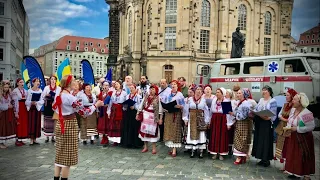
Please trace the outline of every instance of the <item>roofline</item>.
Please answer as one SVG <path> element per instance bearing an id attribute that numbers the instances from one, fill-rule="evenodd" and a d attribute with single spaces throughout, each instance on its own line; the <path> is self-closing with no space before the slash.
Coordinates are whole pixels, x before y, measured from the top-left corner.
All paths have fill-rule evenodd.
<path id="1" fill-rule="evenodd" d="M 312 53 L 296 53 L 298 54 L 294 54 L 278 55 L 265 56 L 253 57 L 236 58 L 230 59 L 222 59 L 215 61 L 218 62 L 228 62 L 239 61 L 256 60 L 261 60 L 273 58 L 282 58 L 299 57 L 303 57 L 307 56 L 316 57 L 320 57 L 320 54 Z"/>

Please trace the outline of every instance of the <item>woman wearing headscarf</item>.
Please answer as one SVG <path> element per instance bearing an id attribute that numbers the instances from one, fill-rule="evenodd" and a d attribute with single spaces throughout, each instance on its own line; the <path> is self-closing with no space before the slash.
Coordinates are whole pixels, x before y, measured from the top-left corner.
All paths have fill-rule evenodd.
<path id="1" fill-rule="evenodd" d="M 208 150 L 212 155 L 213 153 L 212 159 L 217 159 L 218 155 L 220 160 L 224 160 L 223 156 L 227 155 L 229 151 L 228 148 L 229 143 L 227 125 L 227 121 L 226 114 L 223 114 L 222 106 L 222 102 L 228 102 L 229 100 L 225 98 L 226 94 L 226 89 L 224 88 L 218 88 L 216 91 L 216 98 L 213 99 L 211 107 L 211 113 L 212 115 L 210 123 L 210 133 L 208 145 Z"/>
<path id="2" fill-rule="evenodd" d="M 269 116 L 261 116 L 255 115 L 254 118 L 254 128 L 255 126 L 253 145 L 252 152 L 252 156 L 256 158 L 261 160 L 258 164 L 258 165 L 266 167 L 270 166 L 270 162 L 273 158 L 273 129 L 272 124 L 275 119 L 276 119 L 277 109 L 277 103 L 275 99 L 273 97 L 273 92 L 272 88 L 266 85 L 266 86 L 262 88 L 262 94 L 263 98 L 261 98 L 259 102 L 254 111 L 257 112 L 264 111 L 262 110 L 267 110 L 271 111 L 274 115 L 274 116 L 267 117 Z"/>
<path id="3" fill-rule="evenodd" d="M 28 117 L 27 110 L 25 102 L 27 97 L 28 92 L 24 88 L 24 83 L 23 79 L 19 78 L 16 81 L 17 87 L 13 90 L 12 95 L 13 101 L 14 99 L 15 109 L 15 115 L 17 123 L 16 130 L 16 141 L 15 145 L 18 146 L 22 146 L 26 144 L 21 140 L 28 138 Z"/>
<path id="4" fill-rule="evenodd" d="M 130 92 L 126 97 L 126 101 L 130 99 L 131 100 L 135 102 L 133 105 L 129 104 L 124 104 L 124 115 L 121 133 L 121 145 L 125 147 L 134 148 L 140 148 L 143 144 L 143 143 L 139 137 L 138 138 L 140 126 L 140 121 L 137 121 L 136 118 L 137 111 L 139 107 L 142 100 L 141 96 L 137 93 L 136 86 L 135 84 L 130 84 L 132 85 L 129 85 Z"/>
<path id="5" fill-rule="evenodd" d="M 249 89 L 242 89 L 237 92 L 237 98 L 239 102 L 237 106 L 234 111 L 235 112 L 229 112 L 230 115 L 235 117 L 236 123 L 235 121 L 234 147 L 233 151 L 233 155 L 237 156 L 237 158 L 234 164 L 237 165 L 244 163 L 246 163 L 246 158 L 248 154 L 249 150 L 249 146 L 251 142 L 252 131 L 251 126 L 252 128 L 252 121 L 250 117 L 249 116 L 251 105 L 251 104 L 248 100 L 250 94 L 248 90 Z"/>
<path id="6" fill-rule="evenodd" d="M 90 143 L 93 144 L 94 144 L 94 140 L 96 135 L 98 134 L 97 131 L 97 114 L 95 113 L 92 114 L 86 117 L 81 117 L 80 124 L 81 122 L 80 131 L 80 136 L 82 140 L 85 145 L 87 144 L 87 139 L 90 139 Z M 79 98 L 81 99 L 84 106 L 87 107 L 88 107 L 96 103 L 96 96 L 92 93 L 91 86 L 90 84 L 86 83 L 84 84 L 83 85 L 83 92 L 79 94 Z"/>
<path id="7" fill-rule="evenodd" d="M 303 179 L 310 179 L 310 175 L 315 173 L 315 159 L 314 144 L 314 140 L 312 132 L 315 127 L 314 117 L 312 112 L 310 112 L 307 108 L 309 104 L 309 100 L 305 93 L 300 93 L 293 97 L 293 107 L 290 113 L 286 129 L 291 130 L 291 136 L 286 141 L 286 157 L 285 172 L 288 173 L 290 178 L 299 177 L 305 176 Z"/>
<path id="8" fill-rule="evenodd" d="M 160 97 L 158 95 L 159 90 L 157 86 L 155 85 L 151 85 L 149 91 L 149 92 L 143 99 L 141 104 L 140 105 L 136 118 L 139 121 L 141 121 L 141 124 L 139 132 L 139 137 L 144 143 L 144 147 L 142 151 L 140 152 L 144 153 L 148 151 L 148 142 L 152 142 L 152 154 L 156 154 L 157 152 L 156 147 L 156 143 L 160 138 L 160 134 L 159 127 L 163 122 L 163 115 L 159 110 L 160 101 Z M 141 114 L 139 114 L 142 113 L 142 117 Z"/>
<path id="9" fill-rule="evenodd" d="M 61 174 L 61 180 L 67 180 L 69 175 L 70 167 L 76 165 L 78 162 L 78 129 L 77 120 L 75 114 L 76 111 L 80 116 L 85 117 L 95 113 L 96 108 L 103 106 L 103 102 L 101 101 L 96 102 L 96 103 L 86 107 L 82 105 L 82 100 L 74 96 L 70 93 L 74 88 L 75 85 L 74 80 L 72 75 L 67 75 L 62 78 L 60 83 L 62 90 L 56 97 L 53 106 L 54 111 L 58 114 L 55 130 L 56 140 L 55 159 L 54 180 L 59 180 Z"/>
<path id="10" fill-rule="evenodd" d="M 115 89 L 111 97 L 110 102 L 108 106 L 107 113 L 109 118 L 108 135 L 109 141 L 112 141 L 114 146 L 117 146 L 121 141 L 121 128 L 123 117 L 123 107 L 122 103 L 126 100 L 127 93 L 126 92 L 122 90 L 121 85 L 119 81 L 115 82 Z"/>
<path id="11" fill-rule="evenodd" d="M 40 84 L 40 80 L 38 78 L 34 78 L 32 81 L 32 88 L 28 90 L 28 93 L 27 98 L 25 102 L 27 108 L 29 121 L 28 122 L 28 135 L 31 141 L 30 140 L 30 145 L 37 145 L 40 144 L 36 142 L 36 138 L 39 138 L 41 135 L 41 109 L 44 103 L 43 99 L 40 97 L 42 92 L 43 91 L 39 88 Z M 32 100 L 33 95 L 34 96 L 39 96 L 40 98 L 33 101 Z"/>
<path id="12" fill-rule="evenodd" d="M 56 86 L 56 80 L 57 80 L 56 76 L 51 76 L 49 79 L 50 83 L 44 89 L 42 93 L 41 98 L 44 99 L 44 123 L 43 128 L 44 134 L 47 138 L 45 141 L 46 143 L 49 142 L 49 138 L 51 135 L 51 141 L 54 142 L 55 142 L 54 137 L 54 129 L 55 121 L 52 119 L 54 111 L 52 109 L 52 104 L 54 100 L 56 93 L 60 93 L 61 89 L 59 89 L 61 88 Z"/>
<path id="13" fill-rule="evenodd" d="M 168 103 L 175 101 L 177 102 L 177 106 L 176 104 L 172 112 L 166 112 L 166 114 L 164 122 L 164 137 L 165 145 L 170 148 L 172 148 L 172 150 L 168 152 L 172 157 L 176 157 L 177 152 L 176 148 L 180 148 L 182 144 L 182 111 L 184 107 L 185 103 L 183 94 L 180 91 L 180 85 L 178 81 L 174 79 L 171 83 L 172 88 L 171 93 L 166 96 L 163 102 Z M 163 113 L 164 110 L 160 104 L 160 113 Z"/>
<path id="14" fill-rule="evenodd" d="M 186 149 L 191 149 L 191 153 L 190 158 L 194 157 L 197 150 L 199 150 L 199 158 L 203 158 L 203 150 L 206 149 L 206 137 L 205 130 L 207 129 L 199 129 L 197 125 L 198 125 L 199 121 L 202 121 L 206 123 L 204 124 L 209 124 L 210 114 L 210 113 L 205 100 L 202 96 L 203 90 L 201 86 L 197 86 L 199 87 L 195 87 L 192 89 L 196 92 L 195 93 L 194 97 L 189 97 L 186 105 L 185 106 L 183 113 L 183 118 L 182 118 L 185 123 L 185 125 L 187 128 L 187 136 L 185 146 Z"/>
<path id="15" fill-rule="evenodd" d="M 15 108 L 14 104 L 14 100 L 12 99 L 12 95 L 10 87 L 10 82 L 8 81 L 3 81 L 1 82 L 0 93 L 0 149 L 4 149 L 8 147 L 4 144 L 6 140 L 11 139 L 16 137 L 16 121 L 14 115 Z"/>
<path id="16" fill-rule="evenodd" d="M 235 117 L 230 115 L 231 114 L 227 114 L 227 123 L 229 143 L 229 155 L 232 155 L 232 150 L 234 135 L 234 123 L 236 122 Z M 226 89 L 227 92 L 225 97 L 229 102 L 230 100 L 231 104 L 233 112 L 234 112 L 239 102 L 239 101 L 235 99 L 233 91 L 230 89 Z"/>
<path id="17" fill-rule="evenodd" d="M 109 144 L 108 138 L 107 136 L 107 132 L 109 120 L 107 113 L 108 102 L 105 101 L 110 101 L 110 99 L 112 95 L 112 91 L 109 91 L 109 84 L 108 82 L 104 82 L 102 86 L 102 90 L 98 96 L 98 99 L 104 102 L 106 102 L 104 106 L 99 108 L 98 122 L 97 129 L 98 133 L 102 134 L 102 136 L 103 136 L 101 141 L 100 144 L 105 145 Z"/>
<path id="18" fill-rule="evenodd" d="M 282 108 L 278 115 L 280 121 L 275 130 L 275 131 L 277 134 L 276 148 L 275 159 L 279 159 L 281 163 L 284 163 L 285 154 L 284 153 L 285 151 L 285 147 L 284 147 L 286 139 L 287 139 L 286 136 L 288 136 L 286 132 L 283 128 L 287 126 L 288 119 L 292 108 L 293 108 L 293 104 L 292 101 L 294 97 L 297 93 L 294 89 L 289 89 L 286 94 L 286 102 Z"/>

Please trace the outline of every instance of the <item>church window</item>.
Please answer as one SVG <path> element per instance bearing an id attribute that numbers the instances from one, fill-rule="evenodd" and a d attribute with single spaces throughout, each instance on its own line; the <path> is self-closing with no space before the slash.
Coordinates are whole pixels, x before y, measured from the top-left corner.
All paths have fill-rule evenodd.
<path id="1" fill-rule="evenodd" d="M 201 18 L 201 26 L 208 27 L 210 27 L 210 4 L 208 0 L 203 0 L 202 3 Z"/>
<path id="2" fill-rule="evenodd" d="M 177 22 L 177 0 L 166 0 L 166 10 L 165 15 L 166 13 L 165 22 L 167 24 L 173 24 Z"/>
<path id="3" fill-rule="evenodd" d="M 246 30 L 247 16 L 247 9 L 245 5 L 243 4 L 242 3 L 239 7 L 238 12 L 238 26 L 240 29 L 241 30 Z"/>
<path id="4" fill-rule="evenodd" d="M 267 35 L 271 35 L 272 24 L 272 20 L 271 13 L 267 11 L 265 14 L 265 27 L 264 34 Z"/>

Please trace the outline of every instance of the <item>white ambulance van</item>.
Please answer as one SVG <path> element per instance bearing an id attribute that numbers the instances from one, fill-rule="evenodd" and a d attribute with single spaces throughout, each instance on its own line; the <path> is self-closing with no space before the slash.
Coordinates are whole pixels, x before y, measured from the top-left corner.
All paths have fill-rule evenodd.
<path id="1" fill-rule="evenodd" d="M 261 92 L 264 85 L 268 85 L 273 88 L 274 96 L 285 94 L 288 88 L 292 88 L 299 92 L 305 92 L 310 101 L 310 108 L 314 113 L 316 117 L 319 117 L 320 104 L 320 54 L 290 54 L 286 55 L 268 56 L 239 58 L 231 59 L 223 59 L 211 64 L 197 64 L 197 77 L 195 77 L 194 83 L 199 84 L 210 84 L 214 90 L 220 87 L 232 89 L 235 84 L 239 84 L 243 88 L 249 88 L 252 93 L 253 97 L 257 102 L 262 96 Z"/>

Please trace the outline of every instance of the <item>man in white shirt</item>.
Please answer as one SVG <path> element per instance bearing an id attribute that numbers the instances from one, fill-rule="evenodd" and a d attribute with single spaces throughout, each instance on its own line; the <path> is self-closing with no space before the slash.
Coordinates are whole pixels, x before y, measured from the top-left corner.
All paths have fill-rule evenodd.
<path id="1" fill-rule="evenodd" d="M 141 76 L 140 82 L 140 86 L 137 87 L 138 94 L 142 96 L 142 98 L 147 94 L 145 93 L 149 93 L 149 89 L 150 87 L 147 83 L 147 81 L 146 76 Z"/>
<path id="2" fill-rule="evenodd" d="M 166 96 L 167 97 L 171 92 L 171 88 L 169 87 L 168 86 L 166 79 L 161 79 L 160 82 L 159 96 L 161 101 L 163 102 Z"/>
<path id="3" fill-rule="evenodd" d="M 125 78 L 125 82 L 123 82 L 123 91 L 124 91 L 128 94 L 130 94 L 130 88 L 128 88 L 132 85 L 133 81 L 131 76 L 126 76 Z"/>
<path id="4" fill-rule="evenodd" d="M 103 85 L 103 82 L 106 80 L 104 78 L 100 78 L 98 82 L 97 86 L 96 86 L 93 88 L 92 93 L 96 96 L 98 96 L 100 93 L 101 89 Z"/>

